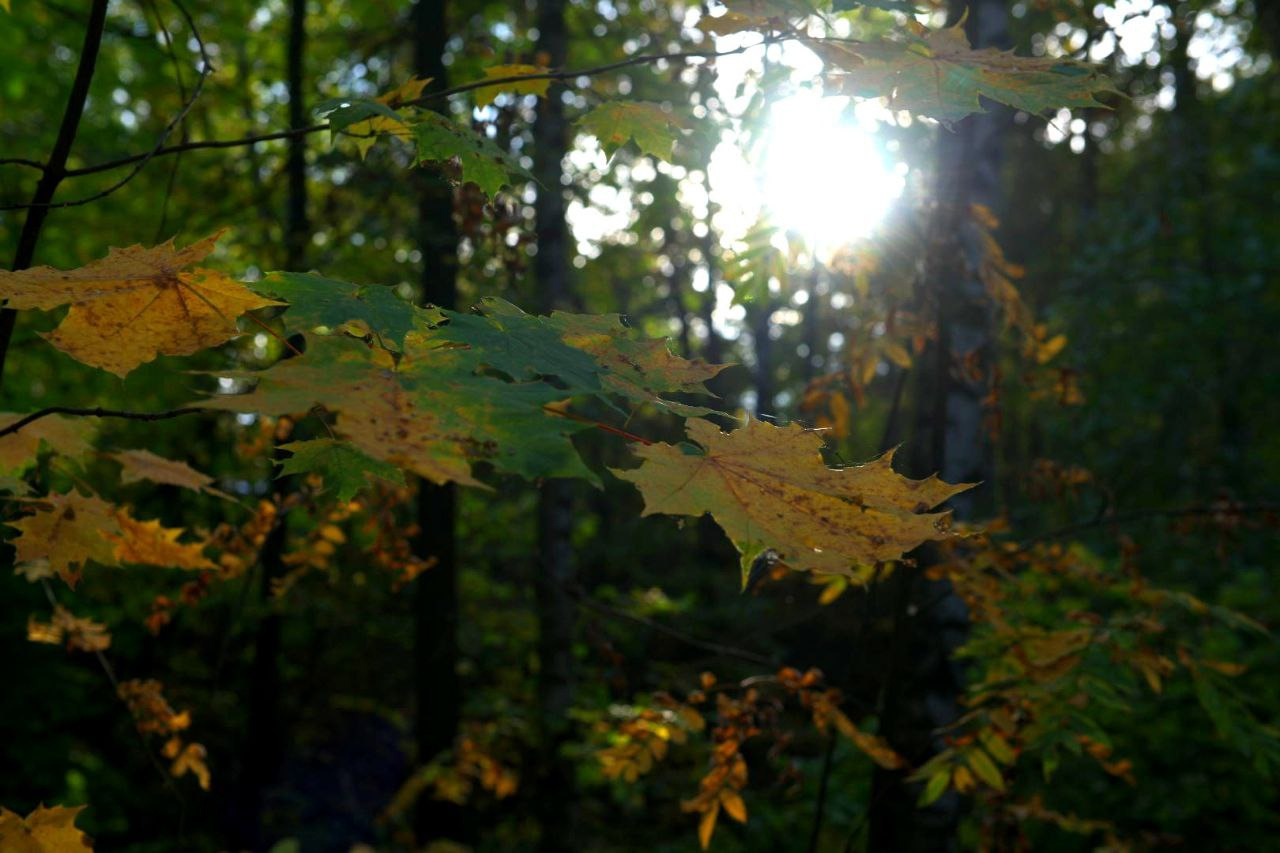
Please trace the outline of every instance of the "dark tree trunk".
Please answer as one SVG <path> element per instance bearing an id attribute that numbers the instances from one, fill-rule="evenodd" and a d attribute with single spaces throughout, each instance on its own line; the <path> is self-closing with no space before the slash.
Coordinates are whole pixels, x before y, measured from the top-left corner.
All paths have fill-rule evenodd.
<path id="1" fill-rule="evenodd" d="M 539 563 L 535 580 L 536 605 L 539 628 L 539 666 L 538 693 L 542 751 L 540 771 L 543 796 L 537 798 L 542 850 L 570 849 L 572 835 L 573 773 L 559 752 L 569 732 L 568 711 L 573 698 L 572 647 L 575 614 L 570 592 L 574 568 L 571 542 L 574 490 L 568 480 L 550 479 L 541 485 L 538 514 Z M 555 87 L 539 102 L 534 134 L 533 174 L 539 182 L 535 205 L 536 250 L 534 273 L 543 311 L 564 308 L 570 296 L 569 240 L 561 165 L 570 139 L 560 92 Z M 537 20 L 539 59 L 554 69 L 564 66 L 568 44 L 564 0 L 539 0 Z"/>
<path id="2" fill-rule="evenodd" d="M 436 562 L 416 579 L 414 595 L 415 684 L 417 763 L 423 766 L 454 746 L 460 722 L 461 688 L 458 675 L 458 568 L 455 533 L 456 487 L 419 480 L 417 511 L 419 533 L 413 544 L 416 556 Z M 417 175 L 420 250 L 423 258 L 420 303 L 455 309 L 457 301 L 457 232 L 454 219 L 453 192 L 444 175 L 421 169 Z M 447 72 L 443 61 L 447 36 L 445 0 L 420 0 L 413 9 L 414 67 L 417 76 L 431 79 L 427 92 L 447 89 Z M 462 811 L 455 805 L 423 796 L 415 807 L 415 829 L 419 843 L 458 836 L 464 829 Z M 437 110 L 447 114 L 448 102 L 439 100 Z"/>
<path id="3" fill-rule="evenodd" d="M 239 845 L 254 851 L 267 846 L 266 819 L 267 792 L 279 772 L 285 737 L 279 698 L 283 693 L 279 659 L 281 647 L 282 615 L 271 600 L 273 583 L 285 573 L 284 556 L 288 533 L 286 516 L 281 516 L 261 549 L 258 601 L 264 611 L 256 626 L 253 657 L 249 672 L 247 721 L 236 828 Z M 309 236 L 305 135 L 289 139 L 286 166 L 288 180 L 284 220 L 285 270 L 302 269 Z M 288 40 L 286 46 L 286 82 L 289 99 L 289 119 L 291 129 L 307 126 L 304 92 L 304 62 L 306 47 L 306 0 L 291 0 Z M 286 495 L 288 480 L 273 480 L 273 495 L 278 499 Z"/>
<path id="4" fill-rule="evenodd" d="M 947 481 L 992 483 L 993 455 L 983 425 L 987 372 L 994 363 L 993 308 L 977 275 L 983 249 L 969 210 L 976 203 L 998 210 L 1004 131 L 1009 121 L 1009 112 L 988 103 L 989 112 L 964 119 L 953 131 L 942 131 L 939 138 L 937 207 L 930 224 L 920 296 L 921 305 L 932 306 L 938 319 L 938 338 L 918 362 L 915 393 L 915 433 L 910 445 L 913 473 L 938 471 Z M 886 583 L 894 608 L 890 658 L 879 702 L 880 718 L 889 741 L 916 766 L 943 748 L 937 730 L 956 719 L 963 677 L 952 656 L 968 630 L 965 608 L 946 583 L 924 579 L 923 568 L 932 559 L 928 548 L 916 552 L 917 566 L 900 569 Z M 928 808 L 916 809 L 919 787 L 906 782 L 903 774 L 877 769 L 873 785 L 869 848 L 878 851 L 931 851 L 955 849 L 961 801 L 952 793 Z M 973 47 L 1009 47 L 1005 0 L 973 0 L 965 26 Z M 980 487 L 951 500 L 956 519 L 971 519 L 988 508 L 991 487 Z M 983 374 L 974 378 L 961 368 L 969 357 Z M 951 18 L 958 21 L 963 3 L 952 2 Z"/>

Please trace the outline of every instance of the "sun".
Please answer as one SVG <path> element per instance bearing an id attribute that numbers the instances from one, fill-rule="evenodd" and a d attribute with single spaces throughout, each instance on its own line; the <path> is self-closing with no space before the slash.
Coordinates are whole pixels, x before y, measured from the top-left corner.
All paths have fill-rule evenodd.
<path id="1" fill-rule="evenodd" d="M 770 106 L 769 122 L 764 135 L 759 175 L 763 206 L 774 225 L 798 234 L 817 251 L 829 251 L 870 234 L 904 190 L 903 172 L 887 161 L 877 145 L 869 122 L 850 115 L 848 98 L 825 98 L 815 94 L 799 94 L 778 101 Z"/>

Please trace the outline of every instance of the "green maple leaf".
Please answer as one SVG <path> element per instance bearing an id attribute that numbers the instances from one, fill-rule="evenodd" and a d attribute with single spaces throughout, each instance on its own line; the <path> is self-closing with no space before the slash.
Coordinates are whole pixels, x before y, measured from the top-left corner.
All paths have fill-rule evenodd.
<path id="1" fill-rule="evenodd" d="M 338 500 L 348 502 L 361 490 L 369 486 L 373 479 L 380 479 L 398 485 L 405 485 L 404 473 L 393 465 L 366 455 L 349 442 L 330 439 L 316 439 L 285 444 L 280 446 L 293 455 L 277 463 L 281 466 L 279 476 L 315 473 L 321 474 L 326 489 L 336 490 Z"/>
<path id="2" fill-rule="evenodd" d="M 446 341 L 467 347 L 474 356 L 477 364 L 499 370 L 517 380 L 554 377 L 562 382 L 571 393 L 602 393 L 600 374 L 607 371 L 590 354 L 564 343 L 561 330 L 546 317 L 528 314 L 501 299 L 485 298 L 479 307 L 481 314 L 442 312 L 447 322 L 432 329 L 428 336 L 434 340 Z"/>
<path id="3" fill-rule="evenodd" d="M 418 325 L 435 317 L 397 296 L 391 287 L 384 285 L 358 285 L 328 278 L 312 273 L 275 272 L 248 286 L 257 293 L 288 301 L 289 308 L 286 316 L 291 325 L 307 330 L 323 327 L 334 330 L 352 329 L 361 333 L 371 333 L 396 350 L 402 347 L 405 336 Z"/>
<path id="4" fill-rule="evenodd" d="M 350 98 L 336 98 L 323 101 L 314 108 L 314 113 L 321 118 L 327 118 L 332 133 L 345 129 L 356 123 L 376 118 L 387 118 L 399 123 L 405 119 L 387 104 L 372 99 Z"/>
<path id="5" fill-rule="evenodd" d="M 962 24 L 904 39 L 865 43 L 812 40 L 808 43 L 834 70 L 827 73 L 828 90 L 864 97 L 888 96 L 892 106 L 950 123 L 982 110 L 980 96 L 1035 114 L 1059 108 L 1105 107 L 1095 96 L 1116 91 L 1108 79 L 1082 63 L 1042 57 L 1024 57 L 993 48 L 972 50 Z"/>
<path id="6" fill-rule="evenodd" d="M 669 159 L 680 124 L 679 120 L 655 102 L 612 101 L 599 105 L 580 119 L 576 125 L 581 132 L 594 135 L 607 155 L 611 157 L 618 149 L 633 140 L 641 153 L 650 154 L 660 159 Z"/>
<path id="7" fill-rule="evenodd" d="M 664 399 L 662 395 L 672 393 L 710 395 L 704 383 L 729 365 L 711 365 L 700 360 L 688 360 L 672 354 L 666 339 L 647 337 L 624 323 L 622 317 L 616 314 L 595 315 L 555 312 L 544 321 L 559 333 L 562 341 L 591 355 L 602 369 L 601 380 L 605 390 L 637 402 L 653 404 L 684 416 L 707 414 L 713 410 Z M 515 308 L 499 301 L 485 302 L 485 311 L 497 314 Z"/>
<path id="8" fill-rule="evenodd" d="M 197 404 L 207 408 L 278 415 L 304 413 L 319 405 L 337 415 L 335 429 L 369 457 L 412 471 L 431 481 L 483 486 L 472 474 L 472 463 L 486 462 L 496 469 L 528 477 L 565 476 L 598 481 L 575 451 L 569 436 L 592 426 L 562 417 L 552 406 L 565 400 L 565 392 L 543 382 L 510 382 L 475 370 L 475 359 L 462 347 L 440 343 L 415 333 L 406 338 L 404 352 L 400 357 L 342 336 L 312 336 L 303 355 L 282 361 L 263 371 L 234 374 L 257 381 L 256 389 L 249 394 L 214 397 Z"/>
<path id="9" fill-rule="evenodd" d="M 532 176 L 507 153 L 486 137 L 434 113 L 426 112 L 421 114 L 421 121 L 413 125 L 418 161 L 442 162 L 457 158 L 460 166 L 463 180 L 474 182 L 482 191 L 491 196 L 517 179 L 532 180 Z"/>

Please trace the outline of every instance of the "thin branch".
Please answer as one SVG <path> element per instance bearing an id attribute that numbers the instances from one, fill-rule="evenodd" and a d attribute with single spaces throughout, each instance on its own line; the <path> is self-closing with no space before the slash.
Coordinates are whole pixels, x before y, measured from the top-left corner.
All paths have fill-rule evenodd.
<path id="1" fill-rule="evenodd" d="M 203 408 L 187 407 L 153 413 L 106 409 L 101 407 L 83 408 L 63 406 L 53 406 L 32 413 L 0 429 L 0 438 L 17 432 L 34 422 L 53 415 L 64 415 L 78 417 L 87 417 L 110 418 L 141 421 L 155 421 L 171 419 L 187 415 L 211 411 Z"/>
<path id="2" fill-rule="evenodd" d="M 0 167 L 8 165 L 18 165 L 27 167 L 44 172 L 46 168 L 45 164 L 41 163 L 37 161 L 24 158 L 2 158 L 0 161 Z"/>
<path id="3" fill-rule="evenodd" d="M 662 60 L 676 60 L 700 58 L 709 59 L 741 53 L 762 44 L 758 43 L 723 51 L 681 52 L 666 54 L 646 54 L 609 64 L 585 69 L 554 71 L 530 75 L 521 75 L 476 81 L 426 95 L 405 105 L 423 105 L 431 101 L 487 87 L 527 81 L 572 79 L 582 76 L 594 76 L 634 65 Z M 112 170 L 157 157 L 194 150 L 235 148 L 270 141 L 284 140 L 335 129 L 326 122 L 289 130 L 253 135 L 231 140 L 204 140 L 162 147 L 148 153 L 132 155 L 90 166 L 67 170 L 66 177 L 74 177 Z"/>
<path id="4" fill-rule="evenodd" d="M 133 180 L 152 159 L 164 148 L 164 144 L 175 129 L 186 117 L 202 93 L 205 82 L 214 69 L 204 42 L 189 13 L 179 0 L 172 0 L 186 20 L 197 43 L 201 57 L 200 74 L 191 93 L 179 111 L 167 124 L 152 149 L 134 160 L 136 165 L 127 175 L 108 187 L 91 195 L 69 201 L 53 202 L 51 191 L 46 198 L 36 198 L 30 203 L 6 205 L 0 205 L 0 211 L 27 210 L 31 211 L 82 206 L 109 196 Z M 62 163 L 56 166 L 52 157 L 46 171 L 46 179 L 53 178 L 52 184 L 55 189 L 62 178 L 73 176 L 73 172 L 65 170 L 65 156 Z M 81 110 L 84 104 L 81 98 Z"/>
<path id="5" fill-rule="evenodd" d="M 720 656 L 736 658 L 760 665 L 776 667 L 777 661 L 755 652 L 702 639 L 676 628 L 668 626 L 644 616 L 615 608 L 593 599 L 580 589 L 576 589 L 572 591 L 575 602 L 581 607 L 611 618 L 632 622 L 666 635 L 692 646 Z"/>
<path id="6" fill-rule="evenodd" d="M 1015 554 L 1022 554 L 1040 542 L 1064 538 L 1099 527 L 1121 525 L 1154 518 L 1172 518 L 1206 516 L 1222 516 L 1237 517 L 1245 515 L 1280 513 L 1280 504 L 1235 504 L 1227 503 L 1219 505 L 1209 505 L 1167 509 L 1151 508 L 1095 518 L 1024 538 Z"/>
<path id="7" fill-rule="evenodd" d="M 19 238 L 12 269 L 16 271 L 28 268 L 32 262 L 43 225 L 49 210 L 44 204 L 51 200 L 65 175 L 65 168 L 87 100 L 99 53 L 108 9 L 108 0 L 94 0 L 86 27 L 85 35 L 75 75 L 53 147 L 32 198 L 32 207 L 27 212 Z M 2 379 L 6 354 L 16 321 L 16 311 L 10 308 L 0 309 L 0 379 Z"/>

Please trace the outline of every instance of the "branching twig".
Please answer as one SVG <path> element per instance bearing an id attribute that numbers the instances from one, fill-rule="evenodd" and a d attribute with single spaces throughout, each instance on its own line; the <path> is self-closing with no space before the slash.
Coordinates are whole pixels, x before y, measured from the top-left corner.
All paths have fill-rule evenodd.
<path id="1" fill-rule="evenodd" d="M 85 205 L 108 196 L 125 186 L 164 148 L 164 144 L 177 126 L 184 120 L 198 99 L 208 77 L 214 69 L 202 38 L 190 15 L 179 0 L 174 0 L 175 5 L 183 15 L 198 46 L 201 57 L 200 73 L 190 95 L 176 115 L 166 125 L 154 147 L 144 154 L 132 160 L 136 165 L 128 174 L 113 184 L 100 191 L 81 198 L 62 202 L 52 202 L 52 192 L 48 192 L 48 198 L 37 198 L 28 203 L 5 205 L 0 205 L 0 211 L 27 210 L 45 210 Z M 56 165 L 53 157 L 45 170 L 46 179 L 53 178 L 54 188 L 65 177 L 73 177 L 73 171 L 65 170 L 65 156 L 61 165 Z M 84 104 L 81 98 L 81 110 Z"/>
<path id="2" fill-rule="evenodd" d="M 664 54 L 644 54 L 609 64 L 583 69 L 552 71 L 530 75 L 519 75 L 475 81 L 426 95 L 408 104 L 424 105 L 432 101 L 483 88 L 515 82 L 572 79 L 583 76 L 594 76 L 634 65 L 664 60 L 711 59 L 740 53 L 761 45 L 757 43 L 723 51 L 679 52 Z M 334 129 L 326 122 L 289 130 L 248 136 L 230 140 L 206 140 L 161 147 L 151 152 L 127 156 L 103 163 L 66 171 L 67 178 L 107 171 L 163 156 L 201 149 L 222 149 L 246 146 L 262 142 L 283 140 Z"/>

